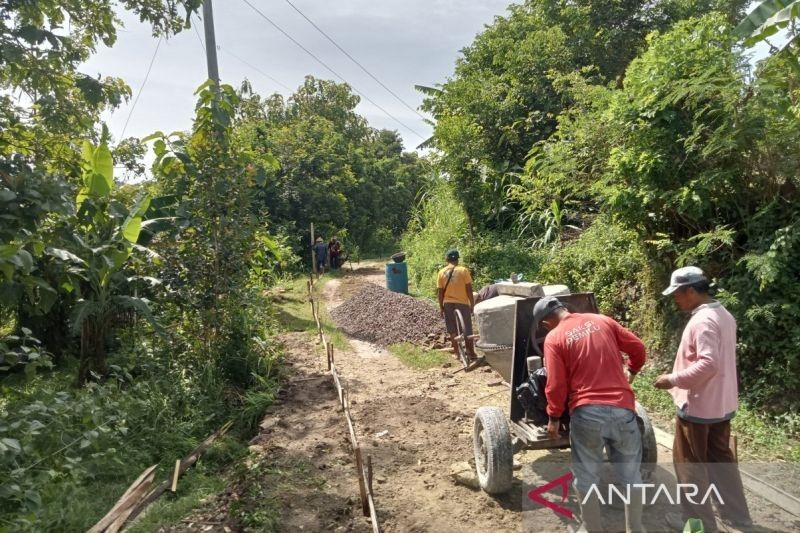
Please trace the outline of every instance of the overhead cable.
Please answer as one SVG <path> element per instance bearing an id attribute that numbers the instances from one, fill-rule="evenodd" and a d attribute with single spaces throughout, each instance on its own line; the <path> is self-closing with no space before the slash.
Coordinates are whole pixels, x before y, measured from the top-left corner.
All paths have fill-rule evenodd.
<path id="1" fill-rule="evenodd" d="M 262 70 L 243 59 L 227 49 L 223 49 L 225 53 L 231 56 L 255 71 L 288 91 L 292 92 L 292 89 L 278 80 L 268 74 Z M 205 52 L 205 46 L 203 41 L 195 25 L 192 25 L 203 49 Z M 200 21 L 199 15 L 197 20 Z"/>
<path id="2" fill-rule="evenodd" d="M 197 25 L 192 24 L 192 26 L 203 51 L 205 54 L 206 49 L 204 40 L 203 39 L 199 33 L 199 30 L 197 29 Z M 202 22 L 198 15 L 197 17 L 198 23 Z"/>
<path id="3" fill-rule="evenodd" d="M 309 50 L 252 4 L 249 0 L 241 0 L 246 4 L 265 20 L 296 45 L 319 63 L 326 69 L 343 82 L 348 84 L 355 92 L 405 129 L 422 139 L 426 138 L 410 127 L 405 124 L 380 105 L 375 102 L 366 95 L 351 84 L 317 56 Z"/>
<path id="4" fill-rule="evenodd" d="M 161 44 L 163 37 L 160 37 L 157 43 L 157 45 L 152 56 L 143 82 L 139 89 L 129 112 L 120 135 L 120 139 L 124 139 L 124 135 L 130 120 L 132 116 L 141 95 L 147 83 L 155 60 Z"/>
<path id="5" fill-rule="evenodd" d="M 294 90 L 292 89 L 275 78 L 271 76 L 262 70 L 230 51 L 226 48 L 222 48 L 223 52 L 231 56 L 273 82 L 282 87 L 291 93 Z"/>
<path id="6" fill-rule="evenodd" d="M 288 4 L 298 13 L 321 34 L 355 64 L 363 71 L 382 87 L 407 108 L 413 112 L 422 119 L 427 118 L 421 114 L 398 95 L 374 75 L 364 66 L 349 53 L 304 13 L 289 0 L 284 0 Z"/>

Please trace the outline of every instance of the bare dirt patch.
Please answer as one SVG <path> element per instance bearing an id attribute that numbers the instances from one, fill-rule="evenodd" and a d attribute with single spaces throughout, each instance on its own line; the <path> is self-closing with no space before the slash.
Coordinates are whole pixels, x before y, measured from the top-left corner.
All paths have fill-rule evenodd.
<path id="1" fill-rule="evenodd" d="M 225 491 L 216 495 L 179 524 L 167 531 L 339 531 L 362 532 L 372 531 L 369 520 L 363 517 L 359 500 L 357 476 L 347 436 L 347 429 L 330 376 L 324 368 L 320 349 L 307 333 L 287 333 L 280 337 L 287 350 L 286 360 L 291 374 L 282 388 L 278 398 L 265 415 L 259 434 L 251 440 L 251 455 Z"/>

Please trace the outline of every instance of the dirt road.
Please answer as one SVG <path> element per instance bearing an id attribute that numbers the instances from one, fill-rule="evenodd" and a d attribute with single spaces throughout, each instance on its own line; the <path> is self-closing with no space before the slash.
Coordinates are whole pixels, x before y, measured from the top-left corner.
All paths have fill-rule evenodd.
<path id="1" fill-rule="evenodd" d="M 472 427 L 475 410 L 482 405 L 495 405 L 507 410 L 510 391 L 497 384 L 499 376 L 487 368 L 468 374 L 454 373 L 458 366 L 421 371 L 409 368 L 385 350 L 359 341 L 350 340 L 351 350 L 336 352 L 337 368 L 344 377 L 353 402 L 353 413 L 359 438 L 367 453 L 372 454 L 376 477 L 376 499 L 382 524 L 386 531 L 564 531 L 570 520 L 532 502 L 527 497 L 528 491 L 568 472 L 569 451 L 525 451 L 514 456 L 518 462 L 513 491 L 501 497 L 494 497 L 455 483 L 450 476 L 450 465 L 472 459 Z M 329 309 L 341 303 L 364 283 L 383 284 L 383 271 L 375 267 L 365 267 L 344 278 L 331 280 L 325 285 L 323 296 Z M 755 520 L 769 531 L 795 531 L 799 524 L 789 515 L 754 494 L 748 494 Z M 650 531 L 664 530 L 663 515 L 666 509 L 657 505 L 649 509 L 645 522 Z M 670 450 L 659 448 L 659 462 L 671 463 Z M 659 472 L 659 479 L 670 482 L 669 472 Z M 621 511 L 614 521 L 622 525 Z M 568 507 L 578 510 L 573 501 Z"/>
<path id="2" fill-rule="evenodd" d="M 513 490 L 498 498 L 453 482 L 450 465 L 472 460 L 472 420 L 477 407 L 494 404 L 507 412 L 510 391 L 488 367 L 465 375 L 454 362 L 427 371 L 410 368 L 385 349 L 348 338 L 348 348 L 336 350 L 336 366 L 349 393 L 356 432 L 364 453 L 373 457 L 375 499 L 381 525 L 386 532 L 563 531 L 575 521 L 531 501 L 527 495 L 530 490 L 569 473 L 569 450 L 526 451 L 516 454 Z M 285 472 L 282 485 L 271 480 L 263 503 L 281 511 L 281 518 L 274 528 L 283 531 L 371 531 L 369 521 L 361 515 L 357 483 L 345 423 L 325 368 L 324 350 L 308 332 L 282 334 L 291 374 L 281 396 L 265 416 L 262 431 L 254 440 L 256 460 L 268 465 L 273 475 L 275 463 Z M 329 310 L 340 304 L 366 283 L 383 284 L 383 272 L 377 265 L 367 265 L 343 277 L 322 281 L 320 295 Z M 800 531 L 797 520 L 752 493 L 747 496 L 759 531 Z M 644 522 L 649 531 L 663 531 L 666 507 L 660 503 L 647 509 Z M 606 527 L 623 527 L 623 513 L 618 510 Z M 659 449 L 659 461 L 668 465 L 672 460 L 667 448 Z M 661 471 L 657 479 L 674 486 L 670 473 Z M 569 500 L 564 506 L 577 513 L 577 503 Z M 548 499 L 560 503 L 560 497 L 550 492 Z"/>

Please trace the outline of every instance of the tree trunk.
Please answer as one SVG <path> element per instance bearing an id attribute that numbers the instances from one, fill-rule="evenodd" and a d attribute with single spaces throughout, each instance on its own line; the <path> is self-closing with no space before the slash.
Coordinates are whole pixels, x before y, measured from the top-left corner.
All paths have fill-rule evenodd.
<path id="1" fill-rule="evenodd" d="M 78 376 L 78 386 L 81 386 L 91 379 L 93 373 L 101 377 L 107 374 L 106 331 L 106 323 L 103 317 L 91 317 L 83 323 L 81 331 L 81 345 L 80 364 Z"/>

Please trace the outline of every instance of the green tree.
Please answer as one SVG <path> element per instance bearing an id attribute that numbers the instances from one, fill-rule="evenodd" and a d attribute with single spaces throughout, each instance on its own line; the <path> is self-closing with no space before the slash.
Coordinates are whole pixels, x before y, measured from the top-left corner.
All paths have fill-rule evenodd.
<path id="1" fill-rule="evenodd" d="M 427 166 L 414 154 L 404 153 L 399 135 L 395 132 L 370 128 L 365 119 L 355 112 L 359 99 L 347 85 L 308 77 L 303 84 L 287 101 L 277 94 L 265 100 L 249 91 L 249 84 L 243 87 L 236 136 L 257 159 L 262 154 L 274 154 L 281 164 L 279 169 L 260 175 L 254 201 L 262 213 L 267 214 L 280 232 L 291 237 L 296 250 L 307 250 L 307 229 L 313 221 L 318 233 L 328 237 L 346 230 L 350 241 L 363 249 L 382 248 L 398 237 L 407 223 L 411 206 L 423 182 Z"/>
<path id="2" fill-rule="evenodd" d="M 15 309 L 11 315 L 2 317 L 19 328 L 25 327 L 44 340 L 49 350 L 57 352 L 66 344 L 66 319 L 73 296 L 63 291 L 61 285 L 69 264 L 46 251 L 68 247 L 70 232 L 59 231 L 66 217 L 74 212 L 74 192 L 81 184 L 82 166 L 80 140 L 98 138 L 97 126 L 102 111 L 116 106 L 131 94 L 129 89 L 120 79 L 95 77 L 78 71 L 79 65 L 90 57 L 98 45 L 113 45 L 120 22 L 115 11 L 121 8 L 137 13 L 141 20 L 152 24 L 154 35 L 168 35 L 186 27 L 189 15 L 200 5 L 200 0 L 127 0 L 116 2 L 44 1 L 34 2 L 0 1 L 0 206 L 4 215 L 0 218 L 0 269 L 4 273 L 0 285 L 0 296 L 4 309 Z"/>
<path id="3" fill-rule="evenodd" d="M 772 53 L 780 53 L 788 58 L 792 67 L 796 72 L 800 72 L 800 62 L 797 55 L 797 46 L 800 33 L 798 26 L 800 19 L 800 1 L 792 0 L 765 0 L 758 5 L 753 10 L 748 16 L 743 19 L 735 29 L 735 34 L 744 40 L 744 44 L 748 46 L 761 42 L 766 42 L 770 44 Z M 782 31 L 786 33 L 786 41 L 779 49 L 770 43 L 768 39 Z"/>
<path id="4" fill-rule="evenodd" d="M 74 253 L 64 250 L 51 250 L 52 254 L 72 265 L 66 287 L 76 292 L 77 301 L 71 316 L 72 327 L 80 336 L 80 365 L 77 380 L 82 385 L 93 375 L 99 379 L 107 374 L 107 342 L 115 320 L 120 314 L 120 309 L 130 309 L 143 315 L 158 329 L 147 300 L 134 295 L 133 289 L 140 280 L 153 285 L 161 282 L 153 278 L 144 278 L 125 272 L 134 252 L 147 253 L 147 249 L 137 244 L 142 228 L 142 220 L 150 205 L 150 197 L 142 194 L 130 209 L 114 200 L 112 194 L 114 187 L 112 154 L 105 143 L 95 147 L 87 141 L 83 148 L 83 184 L 76 197 L 76 218 L 72 225 L 75 229 L 72 237 Z"/>
<path id="5" fill-rule="evenodd" d="M 785 57 L 772 57 L 757 68 L 754 81 L 747 77 L 749 67 L 736 47 L 731 27 L 722 15 L 714 14 L 677 23 L 671 31 L 648 36 L 648 48 L 626 70 L 623 88 L 616 89 L 593 84 L 581 75 L 564 77 L 564 88 L 578 104 L 559 115 L 557 133 L 536 146 L 515 195 L 533 213 L 555 198 L 565 198 L 581 218 L 594 222 L 592 236 L 602 231 L 596 224 L 620 223 L 643 242 L 647 264 L 640 268 L 659 286 L 673 267 L 698 263 L 717 280 L 721 295 L 739 320 L 744 381 L 752 392 L 750 397 L 763 402 L 776 387 L 796 388 L 797 360 L 789 346 L 798 338 L 797 319 L 800 314 L 800 294 L 792 280 L 797 278 L 797 201 L 799 157 L 793 148 L 799 140 L 800 123 L 791 116 L 793 79 L 786 77 Z M 558 256 L 580 266 L 574 257 L 592 243 L 588 234 L 585 242 Z M 625 314 L 625 292 L 620 293 L 618 302 L 603 302 Z M 783 377 L 779 384 L 764 378 L 763 368 Z M 657 298 L 657 288 L 644 286 L 634 290 Z M 578 279 L 594 279 L 590 272 L 573 274 Z M 788 406 L 798 398 L 782 395 Z"/>
<path id="6" fill-rule="evenodd" d="M 266 231 L 265 221 L 259 219 L 251 202 L 257 175 L 277 169 L 275 159 L 261 157 L 270 168 L 256 167 L 250 152 L 234 140 L 233 132 L 239 97 L 230 85 L 216 86 L 209 80 L 197 90 L 196 116 L 192 131 L 187 134 L 180 132 L 168 135 L 158 132 L 151 136 L 156 156 L 154 173 L 162 193 L 175 198 L 181 230 L 169 240 L 160 244 L 167 263 L 175 266 L 167 281 L 175 292 L 175 300 L 184 318 L 184 325 L 200 343 L 209 360 L 217 360 L 225 354 L 238 352 L 225 347 L 238 334 L 236 322 L 240 317 L 241 301 L 248 292 L 248 271 L 257 248 L 254 244 L 260 231 Z"/>
<path id="7" fill-rule="evenodd" d="M 531 146 L 550 137 L 557 127 L 557 115 L 573 104 L 568 95 L 557 90 L 553 82 L 561 76 L 581 71 L 596 84 L 620 83 L 627 64 L 646 47 L 645 36 L 652 30 L 669 28 L 675 21 L 721 7 L 735 19 L 745 2 L 600 0 L 575 3 L 528 0 L 522 4 L 509 6 L 509 15 L 498 18 L 465 49 L 457 62 L 453 76 L 441 86 L 441 90 L 426 100 L 425 108 L 435 116 L 434 146 L 442 152 L 441 167 L 452 179 L 469 215 L 472 227 L 501 229 L 510 228 L 516 221 L 516 202 L 506 194 L 516 184 Z"/>

